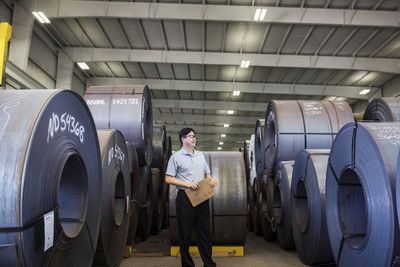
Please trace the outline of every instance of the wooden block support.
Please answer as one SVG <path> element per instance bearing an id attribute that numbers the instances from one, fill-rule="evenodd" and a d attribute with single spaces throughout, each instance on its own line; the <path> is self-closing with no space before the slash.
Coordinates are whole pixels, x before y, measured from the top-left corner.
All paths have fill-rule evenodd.
<path id="1" fill-rule="evenodd" d="M 223 257 L 240 256 L 244 256 L 244 246 L 213 246 L 212 249 L 212 256 L 215 257 Z M 199 252 L 197 246 L 190 246 L 189 249 L 189 253 L 194 257 L 200 257 Z M 171 256 L 176 256 L 180 257 L 179 246 L 171 246 Z"/>

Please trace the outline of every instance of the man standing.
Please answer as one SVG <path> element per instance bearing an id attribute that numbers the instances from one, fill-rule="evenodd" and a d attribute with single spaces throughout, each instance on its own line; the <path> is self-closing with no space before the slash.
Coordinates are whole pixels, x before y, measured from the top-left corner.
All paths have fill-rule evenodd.
<path id="1" fill-rule="evenodd" d="M 173 154 L 169 160 L 166 175 L 166 183 L 174 185 L 179 189 L 176 200 L 176 209 L 182 267 L 190 267 L 195 266 L 193 261 L 189 253 L 189 247 L 191 238 L 192 230 L 194 230 L 199 251 L 204 264 L 206 267 L 217 266 L 212 259 L 212 246 L 210 230 L 210 222 L 209 201 L 207 200 L 195 207 L 193 207 L 184 190 L 188 188 L 195 190 L 199 189 L 199 182 L 205 178 L 209 180 L 212 187 L 216 186 L 217 182 L 210 174 L 210 170 L 203 153 L 199 152 L 194 149 L 196 142 L 195 131 L 190 128 L 184 128 L 179 133 L 179 138 L 182 145 L 181 149 Z"/>

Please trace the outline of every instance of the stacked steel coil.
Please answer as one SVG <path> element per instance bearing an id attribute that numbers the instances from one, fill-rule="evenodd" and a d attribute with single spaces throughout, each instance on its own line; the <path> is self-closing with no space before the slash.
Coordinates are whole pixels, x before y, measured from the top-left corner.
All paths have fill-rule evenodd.
<path id="1" fill-rule="evenodd" d="M 153 157 L 153 149 L 152 145 L 153 131 L 152 110 L 150 93 L 147 86 L 127 85 L 129 86 L 94 86 L 87 88 L 84 97 L 93 115 L 97 129 L 116 129 L 121 132 L 126 140 L 134 145 L 136 156 L 130 147 L 128 154 L 132 156 L 129 160 L 133 166 L 136 160 L 142 171 L 138 171 L 138 166 L 134 166 L 135 170 L 131 172 L 131 184 L 135 186 L 130 197 L 133 215 L 128 238 L 128 244 L 132 244 L 135 234 L 143 239 L 149 237 L 149 229 L 142 224 L 149 221 L 149 210 L 153 211 L 154 198 L 156 196 L 148 191 L 148 182 L 152 182 L 150 165 Z M 137 218 L 141 216 L 145 216 L 145 218 Z"/>
<path id="2" fill-rule="evenodd" d="M 248 193 L 250 194 L 248 198 L 250 202 L 250 211 L 247 215 L 253 217 L 249 221 L 251 220 L 253 224 L 252 227 L 248 227 L 251 229 L 258 235 L 262 234 L 260 219 L 259 205 L 257 199 L 258 195 L 257 193 L 259 190 L 259 186 L 257 183 L 257 179 L 255 160 L 255 135 L 253 134 L 250 139 L 249 152 L 249 187 Z"/>
<path id="3" fill-rule="evenodd" d="M 390 121 L 400 121 L 400 99 L 396 98 L 376 98 L 369 103 L 365 111 L 363 119 L 369 121 L 389 122 Z"/>
<path id="4" fill-rule="evenodd" d="M 131 185 L 131 167 L 126 146 L 125 141 L 121 133 L 115 130 L 97 130 L 98 134 L 102 161 L 102 192 L 101 197 L 102 207 L 99 240 L 94 261 L 94 265 L 109 266 L 118 266 L 121 262 L 126 243 L 129 228 Z"/>
<path id="5" fill-rule="evenodd" d="M 92 264 L 99 233 L 101 210 L 101 167 L 99 145 L 94 121 L 86 104 L 79 95 L 69 90 L 1 90 L 0 95 L 0 136 L 3 141 L 0 153 L 0 196 L 1 200 L 0 211 L 0 266 L 88 266 Z"/>
<path id="6" fill-rule="evenodd" d="M 210 166 L 212 177 L 218 181 L 218 185 L 215 189 L 217 193 L 210 201 L 211 226 L 212 242 L 215 245 L 243 245 L 246 237 L 246 214 L 247 204 L 245 171 L 243 157 L 240 152 L 204 152 L 204 155 Z M 175 245 L 178 243 L 178 237 L 176 221 L 175 200 L 177 191 L 175 186 L 171 186 L 170 191 L 170 225 L 171 243 Z"/>
<path id="7" fill-rule="evenodd" d="M 296 157 L 293 172 L 291 187 L 291 211 L 293 235 L 296 248 L 303 263 L 308 265 L 327 264 L 333 264 L 334 260 L 328 236 L 327 230 L 325 200 L 325 185 L 328 159 L 330 150 L 324 150 L 318 149 L 316 150 L 303 150 L 298 153 Z"/>
<path id="8" fill-rule="evenodd" d="M 273 217 L 276 224 L 276 231 L 277 239 L 281 247 L 285 249 L 291 249 L 295 247 L 293 238 L 292 225 L 292 219 L 291 190 L 292 174 L 294 163 L 294 161 L 288 161 L 284 162 L 280 162 L 278 165 L 277 170 L 275 177 L 275 180 L 273 198 Z"/>
<path id="9" fill-rule="evenodd" d="M 326 149 L 331 147 L 335 136 L 340 129 L 347 123 L 354 122 L 351 108 L 347 102 L 339 101 L 271 101 L 268 106 L 265 121 L 265 147 L 266 151 L 265 164 L 266 168 L 269 173 L 274 173 L 276 166 L 279 161 L 287 161 L 294 160 L 298 152 L 302 149 Z"/>
<path id="10" fill-rule="evenodd" d="M 151 99 L 149 90 L 147 86 L 139 86 L 134 85 L 130 86 L 92 86 L 86 89 L 84 97 L 93 115 L 97 129 L 116 129 L 120 131 L 126 140 L 134 144 L 137 151 L 139 163 L 141 167 L 145 165 L 150 166 L 152 159 L 152 149 L 153 121 Z"/>
<path id="11" fill-rule="evenodd" d="M 400 124 L 391 122 L 381 123 L 352 123 L 345 126 L 339 133 L 331 150 L 326 186 L 326 206 L 329 237 L 336 263 L 340 266 L 396 266 L 400 255 L 398 218 L 395 214 L 399 207 L 399 180 L 395 178 L 399 168 L 398 161 L 400 138 Z"/>
<path id="12" fill-rule="evenodd" d="M 166 127 L 163 125 L 153 126 L 153 160 L 151 166 L 152 167 L 154 200 L 153 201 L 153 218 L 152 233 L 158 233 L 163 227 L 163 219 L 164 221 L 164 227 L 166 227 L 164 213 L 166 212 L 168 199 L 167 198 L 169 187 L 165 182 L 165 174 L 167 166 L 168 158 L 168 139 L 166 133 Z"/>
<path id="13" fill-rule="evenodd" d="M 351 108 L 346 102 L 314 101 L 271 101 L 268 106 L 265 119 L 264 142 L 264 161 L 265 167 L 264 174 L 264 178 L 258 176 L 260 183 L 260 193 L 265 199 L 266 213 L 262 212 L 262 215 L 266 214 L 265 218 L 260 218 L 262 224 L 269 224 L 270 228 L 272 232 L 263 232 L 271 235 L 264 237 L 268 240 L 274 240 L 273 232 L 277 230 L 276 219 L 280 219 L 279 216 L 275 216 L 274 201 L 274 188 L 277 182 L 275 179 L 277 172 L 277 163 L 281 161 L 287 161 L 294 160 L 298 152 L 302 149 L 328 149 L 332 146 L 335 136 L 342 126 L 349 122 L 353 122 L 354 120 Z M 258 205 L 263 208 L 263 202 Z M 286 243 L 282 245 L 286 248 Z"/>

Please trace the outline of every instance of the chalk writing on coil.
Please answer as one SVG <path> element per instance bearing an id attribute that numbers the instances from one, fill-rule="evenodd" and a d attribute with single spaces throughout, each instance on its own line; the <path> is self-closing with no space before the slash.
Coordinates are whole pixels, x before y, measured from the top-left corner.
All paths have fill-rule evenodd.
<path id="1" fill-rule="evenodd" d="M 0 109 L 1 113 L 0 114 L 0 120 L 1 124 L 0 125 L 3 125 L 2 130 L 6 129 L 7 126 L 9 121 L 10 121 L 11 116 L 10 112 L 19 105 L 22 103 L 19 101 L 25 97 L 25 95 L 19 95 L 14 97 L 13 97 L 6 99 L 5 99 L 4 103 L 0 104 Z"/>
<path id="2" fill-rule="evenodd" d="M 101 99 L 89 99 L 91 100 L 87 100 L 86 103 L 89 105 L 103 105 L 107 104 L 105 102 L 105 100 Z"/>
<path id="3" fill-rule="evenodd" d="M 316 103 L 308 103 L 303 105 L 304 112 L 306 115 L 313 116 L 322 114 L 322 107 L 320 106 Z"/>
<path id="4" fill-rule="evenodd" d="M 78 137 L 79 137 L 80 142 L 83 143 L 84 141 L 84 136 L 85 128 L 80 122 L 76 120 L 74 116 L 65 112 L 60 117 L 57 113 L 52 113 L 51 117 L 49 119 L 47 142 L 49 142 L 53 137 L 53 136 L 59 132 L 65 132 L 70 133 Z"/>
<path id="5" fill-rule="evenodd" d="M 378 126 L 373 128 L 375 130 L 377 130 L 378 134 L 377 132 L 378 139 L 383 140 L 390 140 L 390 143 L 394 145 L 400 145 L 400 127 L 394 126 Z"/>
<path id="6" fill-rule="evenodd" d="M 115 98 L 117 99 L 112 99 L 112 104 L 115 105 L 124 105 L 129 104 L 133 105 L 134 104 L 138 104 L 139 102 L 137 98 Z"/>
<path id="7" fill-rule="evenodd" d="M 114 147 L 110 147 L 109 151 L 108 152 L 108 165 L 110 165 L 113 158 L 115 158 L 119 160 L 121 164 L 124 164 L 125 157 L 126 157 L 124 153 L 117 143 Z"/>

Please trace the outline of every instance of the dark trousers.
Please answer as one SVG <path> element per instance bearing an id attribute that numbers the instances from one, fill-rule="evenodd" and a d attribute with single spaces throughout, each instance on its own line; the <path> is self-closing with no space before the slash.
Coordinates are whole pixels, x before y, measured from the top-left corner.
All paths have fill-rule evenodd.
<path id="1" fill-rule="evenodd" d="M 178 228 L 181 259 L 182 267 L 194 267 L 195 265 L 189 252 L 189 248 L 191 239 L 192 231 L 193 229 L 195 234 L 198 248 L 205 267 L 209 267 L 216 266 L 212 259 L 212 246 L 210 230 L 210 219 L 209 202 L 208 200 L 195 207 L 193 207 L 184 190 L 179 190 L 176 199 L 176 209 Z"/>

